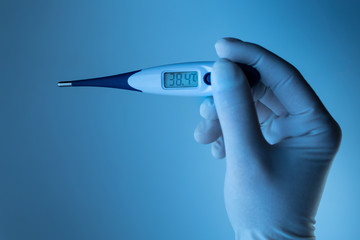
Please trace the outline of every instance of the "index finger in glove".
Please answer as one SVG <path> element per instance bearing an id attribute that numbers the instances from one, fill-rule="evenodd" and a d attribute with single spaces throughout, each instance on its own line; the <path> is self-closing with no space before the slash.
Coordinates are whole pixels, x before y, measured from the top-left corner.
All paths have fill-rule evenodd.
<path id="1" fill-rule="evenodd" d="M 227 38 L 221 39 L 216 43 L 216 49 L 219 57 L 228 59 L 232 61 L 249 65 L 257 69 L 261 76 L 261 81 L 270 88 L 290 114 L 295 115 L 310 111 L 315 108 L 324 110 L 325 109 L 315 93 L 305 80 L 297 69 L 281 58 L 273 53 L 258 45 L 252 43 L 244 42 L 240 40 L 232 38 Z"/>

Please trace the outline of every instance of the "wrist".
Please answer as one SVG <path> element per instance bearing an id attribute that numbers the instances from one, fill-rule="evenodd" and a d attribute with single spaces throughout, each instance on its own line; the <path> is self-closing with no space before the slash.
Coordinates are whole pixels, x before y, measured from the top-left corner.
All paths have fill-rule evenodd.
<path id="1" fill-rule="evenodd" d="M 305 236 L 290 232 L 283 229 L 272 228 L 271 230 L 265 231 L 262 229 L 251 229 L 239 230 L 235 230 L 235 240 L 316 240 L 316 237 L 312 234 L 307 235 Z"/>

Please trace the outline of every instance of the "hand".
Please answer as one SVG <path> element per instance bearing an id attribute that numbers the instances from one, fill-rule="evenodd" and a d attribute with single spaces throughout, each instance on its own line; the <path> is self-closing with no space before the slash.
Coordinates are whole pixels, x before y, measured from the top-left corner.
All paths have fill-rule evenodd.
<path id="1" fill-rule="evenodd" d="M 226 157 L 225 192 L 225 206 L 237 239 L 314 239 L 314 226 L 316 213 L 331 162 L 340 144 L 341 134 L 340 128 L 324 107 L 317 96 L 297 70 L 284 60 L 260 46 L 231 38 L 219 40 L 216 44 L 216 52 L 221 59 L 213 65 L 212 76 L 213 99 L 208 97 L 200 106 L 202 120 L 196 129 L 194 136 L 197 141 L 205 144 L 212 143 L 212 153 L 217 159 Z M 243 72 L 235 62 L 250 65 L 258 70 L 261 77 L 260 82 L 251 89 Z"/>

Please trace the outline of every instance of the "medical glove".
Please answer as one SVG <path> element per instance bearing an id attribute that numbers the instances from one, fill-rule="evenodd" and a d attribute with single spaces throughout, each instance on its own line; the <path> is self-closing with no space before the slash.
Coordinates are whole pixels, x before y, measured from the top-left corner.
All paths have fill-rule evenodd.
<path id="1" fill-rule="evenodd" d="M 278 56 L 258 45 L 231 38 L 226 38 L 218 41 L 215 46 L 220 59 L 215 63 L 211 74 L 213 97 L 206 98 L 200 107 L 200 113 L 203 118 L 195 130 L 194 137 L 198 142 L 211 145 L 212 154 L 217 158 L 226 158 L 226 168 L 224 188 L 226 210 L 237 239 L 246 240 L 254 239 L 261 240 L 273 240 L 315 239 L 314 229 L 315 217 L 328 172 L 341 140 L 341 129 L 325 108 L 317 96 L 297 69 Z M 251 88 L 242 70 L 236 63 L 247 64 L 257 69 L 261 77 L 259 83 Z"/>

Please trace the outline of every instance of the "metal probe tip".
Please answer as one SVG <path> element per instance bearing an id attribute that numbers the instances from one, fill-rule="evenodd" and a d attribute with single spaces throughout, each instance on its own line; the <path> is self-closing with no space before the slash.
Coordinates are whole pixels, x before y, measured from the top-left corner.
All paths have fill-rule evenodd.
<path id="1" fill-rule="evenodd" d="M 60 87 L 67 87 L 72 86 L 72 83 L 70 82 L 58 82 L 57 86 Z"/>

